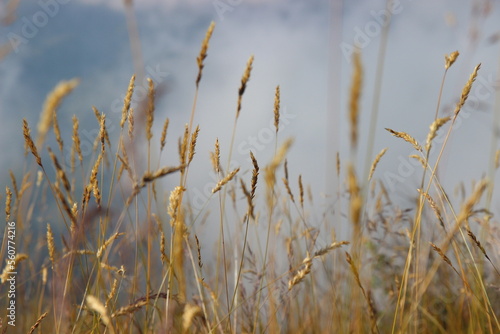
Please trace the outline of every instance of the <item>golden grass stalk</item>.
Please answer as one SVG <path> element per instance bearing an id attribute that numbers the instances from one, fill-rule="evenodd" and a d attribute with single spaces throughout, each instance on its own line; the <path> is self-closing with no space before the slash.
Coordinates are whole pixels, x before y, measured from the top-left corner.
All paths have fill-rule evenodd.
<path id="1" fill-rule="evenodd" d="M 91 189 L 95 199 L 98 206 L 99 208 L 101 205 L 101 200 L 102 198 L 100 190 L 98 185 L 98 181 L 96 177 L 94 184 L 93 182 L 92 187 L 92 189 Z"/>
<path id="2" fill-rule="evenodd" d="M 371 333 L 378 333 L 377 318 L 377 312 L 374 306 L 374 303 L 370 292 L 367 293 L 363 286 L 362 286 L 360 278 L 358 269 L 355 264 L 351 256 L 348 252 L 345 252 L 346 256 L 346 259 L 355 278 L 355 280 L 361 290 L 364 297 L 367 302 L 369 310 L 369 314 L 371 323 Z"/>
<path id="3" fill-rule="evenodd" d="M 128 88 L 126 95 L 124 99 L 124 105 L 122 111 L 121 119 L 120 123 L 120 127 L 123 128 L 124 124 L 128 117 L 128 114 L 130 109 L 131 101 L 134 89 L 135 81 L 135 75 L 133 75 L 130 80 Z"/>
<path id="4" fill-rule="evenodd" d="M 142 178 L 142 183 L 138 186 L 142 188 L 145 184 L 153 181 L 159 178 L 164 176 L 184 169 L 185 168 L 184 164 L 179 166 L 171 167 L 164 167 L 159 169 L 154 172 L 145 172 Z"/>
<path id="5" fill-rule="evenodd" d="M 200 242 L 197 235 L 195 233 L 195 239 L 197 248 L 198 264 L 199 269 L 201 270 L 203 266 L 202 258 L 201 253 L 201 247 Z"/>
<path id="6" fill-rule="evenodd" d="M 289 182 L 287 178 L 282 178 L 282 180 L 284 184 L 288 194 L 292 202 L 295 203 L 294 197 L 289 185 Z"/>
<path id="7" fill-rule="evenodd" d="M 212 21 L 207 31 L 204 39 L 202 43 L 200 52 L 198 58 L 197 56 L 197 61 L 198 69 L 199 69 L 196 81 L 196 87 L 198 87 L 202 77 L 202 73 L 204 66 L 204 61 L 207 55 L 207 51 L 209 46 L 209 42 L 213 32 L 215 26 L 215 22 Z"/>
<path id="8" fill-rule="evenodd" d="M 320 249 L 314 253 L 314 258 L 323 256 L 330 252 L 330 251 L 340 247 L 344 245 L 348 245 L 351 243 L 347 241 L 341 241 L 339 242 L 334 242 L 329 245 L 325 247 Z"/>
<path id="9" fill-rule="evenodd" d="M 361 62 L 361 57 L 359 49 L 356 49 L 353 55 L 353 63 L 354 69 L 353 73 L 349 99 L 349 111 L 350 133 L 350 139 L 352 147 L 357 147 L 358 135 L 358 128 L 359 106 L 362 86 L 363 74 L 363 70 Z"/>
<path id="10" fill-rule="evenodd" d="M 471 213 L 474 206 L 478 203 L 484 192 L 488 186 L 488 182 L 485 180 L 481 180 L 479 184 L 475 188 L 472 194 L 462 206 L 459 214 L 457 217 L 457 224 L 461 224 L 462 222 L 466 221 Z"/>
<path id="11" fill-rule="evenodd" d="M 133 182 L 134 180 L 134 176 L 131 169 L 128 161 L 128 157 L 126 153 L 126 151 L 123 151 L 124 154 L 123 157 L 119 155 L 117 155 L 117 156 L 121 163 L 122 164 L 119 170 L 117 179 L 120 180 L 123 170 L 127 170 L 129 177 Z"/>
<path id="12" fill-rule="evenodd" d="M 113 313 L 111 317 L 115 318 L 119 316 L 133 313 L 149 303 L 147 301 L 156 300 L 160 298 L 166 299 L 168 294 L 164 293 L 159 293 L 157 294 L 153 294 L 136 299 L 134 302 L 126 306 L 122 307 Z"/>
<path id="13" fill-rule="evenodd" d="M 97 249 L 96 256 L 98 258 L 100 258 L 109 245 L 120 236 L 126 234 L 124 233 L 120 233 L 116 232 L 106 240 L 98 250 Z"/>
<path id="14" fill-rule="evenodd" d="M 109 330 L 111 334 L 115 334 L 115 330 L 112 323 L 111 324 L 111 319 L 106 308 L 99 299 L 92 295 L 87 295 L 86 300 L 87 305 L 90 309 L 95 311 L 100 314 L 103 323 Z"/>
<path id="15" fill-rule="evenodd" d="M 48 271 L 46 267 L 43 267 L 42 270 L 42 285 L 45 286 L 47 282 Z"/>
<path id="16" fill-rule="evenodd" d="M 163 126 L 160 141 L 160 151 L 163 151 L 164 148 L 166 143 L 166 138 L 169 122 L 169 118 L 166 118 L 164 123 Z"/>
<path id="17" fill-rule="evenodd" d="M 274 124 L 276 132 L 277 133 L 279 129 L 279 125 L 280 109 L 280 87 L 279 84 L 276 88 L 275 94 L 274 109 Z"/>
<path id="18" fill-rule="evenodd" d="M 426 141 L 426 146 L 425 144 L 426 151 L 430 151 L 432 141 L 436 136 L 437 131 L 452 118 L 450 117 L 445 117 L 443 118 L 439 118 L 437 119 L 431 124 L 429 133 L 428 134 Z"/>
<path id="19" fill-rule="evenodd" d="M 211 162 L 212 166 L 214 170 L 217 174 L 220 173 L 221 169 L 220 160 L 220 147 L 219 142 L 217 137 L 215 143 L 214 148 L 214 152 L 210 152 Z"/>
<path id="20" fill-rule="evenodd" d="M 79 80 L 75 78 L 68 81 L 63 81 L 59 82 L 56 86 L 48 95 L 46 99 L 41 113 L 39 122 L 37 126 L 38 133 L 37 142 L 37 146 L 42 145 L 49 130 L 52 124 L 54 115 L 57 109 L 61 103 L 64 97 L 71 93 L 75 87 L 79 84 Z"/>
<path id="21" fill-rule="evenodd" d="M 82 210 L 81 208 L 82 216 L 85 211 L 87 204 L 89 203 L 91 191 L 91 186 L 90 188 L 88 184 L 83 190 L 82 201 Z"/>
<path id="22" fill-rule="evenodd" d="M 14 259 L 14 263 L 13 264 L 8 262 L 7 263 L 3 270 L 1 275 L 0 276 L 0 283 L 4 283 L 9 279 L 10 275 L 11 272 L 15 272 L 20 262 L 24 260 L 28 259 L 28 255 L 23 253 L 17 253 Z"/>
<path id="23" fill-rule="evenodd" d="M 9 169 L 9 174 L 12 184 L 14 192 L 14 195 L 17 197 L 19 197 L 19 191 L 17 186 L 17 182 L 14 174 L 11 169 L 10 171 Z"/>
<path id="24" fill-rule="evenodd" d="M 182 193 L 185 189 L 183 187 L 177 186 L 171 192 L 169 198 L 169 205 L 167 211 L 167 212 L 171 218 L 170 225 L 174 226 L 177 220 L 178 211 L 180 207 L 181 201 L 182 196 L 181 198 Z"/>
<path id="25" fill-rule="evenodd" d="M 161 229 L 160 231 L 160 248 L 161 260 L 163 264 L 169 264 L 170 262 L 166 253 L 166 241 L 165 234 Z"/>
<path id="26" fill-rule="evenodd" d="M 288 290 L 290 290 L 296 285 L 303 281 L 306 276 L 311 272 L 312 262 L 312 258 L 308 256 L 306 256 L 302 263 L 302 269 L 301 269 L 289 280 L 288 285 Z"/>
<path id="27" fill-rule="evenodd" d="M 233 179 L 235 175 L 239 172 L 240 168 L 236 168 L 235 170 L 231 171 L 228 175 L 218 182 L 216 186 L 212 189 L 212 194 L 216 193 L 217 192 L 226 184 Z"/>
<path id="28" fill-rule="evenodd" d="M 350 202 L 350 217 L 351 221 L 354 225 L 355 229 L 355 235 L 359 232 L 360 228 L 361 212 L 363 202 L 355 171 L 353 166 L 349 164 L 348 171 L 348 190 L 351 197 Z"/>
<path id="29" fill-rule="evenodd" d="M 299 201 L 302 208 L 303 208 L 304 200 L 304 190 L 302 182 L 302 175 L 299 175 L 298 179 L 299 191 Z"/>
<path id="30" fill-rule="evenodd" d="M 398 132 L 393 130 L 389 128 L 384 128 L 394 136 L 402 139 L 409 143 L 413 146 L 415 150 L 422 152 L 422 148 L 416 139 L 415 139 L 411 136 L 408 134 L 404 132 Z"/>
<path id="31" fill-rule="evenodd" d="M 122 265 L 120 268 L 113 266 L 103 262 L 101 262 L 100 265 L 102 269 L 105 269 L 109 271 L 114 272 L 121 275 L 124 273 L 124 269 Z"/>
<path id="32" fill-rule="evenodd" d="M 422 156 L 415 154 L 414 155 L 410 155 L 409 157 L 415 159 L 419 161 L 424 169 L 426 168 L 427 164 L 425 160 Z"/>
<path id="33" fill-rule="evenodd" d="M 491 262 L 491 261 L 484 248 L 475 235 L 471 230 L 467 228 L 467 233 L 468 235 L 471 239 L 481 251 L 486 258 Z"/>
<path id="34" fill-rule="evenodd" d="M 31 174 L 32 173 L 28 172 L 24 174 L 21 184 L 21 189 L 20 187 L 18 195 L 16 195 L 17 201 L 18 201 L 22 198 L 25 191 L 30 188 L 31 184 L 31 182 L 29 181 L 31 178 Z M 38 171 L 37 173 L 37 177 L 40 177 L 40 173 L 43 177 L 43 173 L 42 171 Z"/>
<path id="35" fill-rule="evenodd" d="M 247 86 L 248 81 L 249 81 L 252 68 L 253 60 L 254 60 L 254 56 L 253 55 L 248 59 L 247 64 L 244 73 L 241 79 L 241 82 L 240 87 L 238 91 L 238 97 L 237 108 L 236 119 L 238 118 L 241 110 L 241 106 L 242 98 Z"/>
<path id="36" fill-rule="evenodd" d="M 75 220 L 75 222 L 78 214 L 78 206 L 76 202 L 74 202 L 72 207 L 71 210 L 72 215 Z"/>
<path id="37" fill-rule="evenodd" d="M 23 134 L 25 139 L 25 143 L 26 147 L 30 149 L 35 158 L 38 165 L 43 168 L 40 155 L 39 155 L 36 147 L 31 137 L 30 133 L 30 129 L 26 120 L 26 119 L 23 118 Z"/>
<path id="38" fill-rule="evenodd" d="M 146 113 L 146 137 L 148 141 L 150 141 L 153 135 L 152 134 L 152 128 L 154 120 L 155 98 L 155 94 L 156 94 L 154 85 L 153 81 L 149 78 L 147 79 L 148 83 L 148 107 Z"/>
<path id="39" fill-rule="evenodd" d="M 83 158 L 81 150 L 81 144 L 79 134 L 78 132 L 79 128 L 79 121 L 75 114 L 72 119 L 73 123 L 73 131 L 72 138 L 75 150 L 78 155 L 78 157 L 81 164 L 83 160 Z"/>
<path id="40" fill-rule="evenodd" d="M 285 178 L 288 182 L 289 179 L 288 168 L 288 161 L 289 160 L 285 159 L 284 164 L 284 170 Z"/>
<path id="41" fill-rule="evenodd" d="M 130 108 L 130 110 L 128 114 L 128 134 L 130 139 L 132 140 L 134 137 L 134 109 L 132 108 Z"/>
<path id="42" fill-rule="evenodd" d="M 346 260 L 350 266 L 351 272 L 352 272 L 359 287 L 364 290 L 361 284 L 358 270 L 356 266 L 355 266 L 351 256 L 348 252 L 345 252 L 346 258 Z"/>
<path id="43" fill-rule="evenodd" d="M 76 154 L 74 146 L 72 146 L 70 150 L 70 171 L 72 175 L 75 171 L 76 158 Z"/>
<path id="44" fill-rule="evenodd" d="M 121 150 L 122 152 L 122 156 L 118 155 L 117 156 L 121 163 L 121 166 L 118 173 L 117 179 L 120 180 L 123 170 L 127 170 L 128 173 L 131 180 L 135 182 L 135 178 L 131 168 L 130 165 L 127 152 L 124 144 L 123 141 L 120 141 Z"/>
<path id="45" fill-rule="evenodd" d="M 440 223 L 440 224 L 445 231 L 446 229 L 444 223 L 443 216 L 442 218 L 441 212 L 437 205 L 433 199 L 428 193 L 424 192 L 420 189 L 417 189 L 417 191 L 425 197 L 429 203 L 429 204 L 434 212 Z"/>
<path id="46" fill-rule="evenodd" d="M 444 261 L 452 268 L 453 268 L 454 271 L 458 273 L 457 271 L 452 264 L 450 260 L 443 252 L 439 247 L 434 244 L 435 243 L 430 242 L 430 244 L 434 250 L 434 251 L 438 253 L 443 260 Z"/>
<path id="47" fill-rule="evenodd" d="M 92 106 L 92 108 L 94 112 L 96 118 L 99 123 L 100 127 L 99 133 L 94 144 L 94 149 L 96 149 L 99 141 L 101 142 L 101 152 L 104 153 L 105 151 L 105 140 L 110 148 L 111 145 L 108 133 L 106 127 L 105 123 L 105 119 L 106 117 L 104 113 L 100 113 L 96 107 Z"/>
<path id="48" fill-rule="evenodd" d="M 296 285 L 303 281 L 304 278 L 311 272 L 312 264 L 313 259 L 326 255 L 327 253 L 344 245 L 348 245 L 350 243 L 347 241 L 341 241 L 339 242 L 333 242 L 328 246 L 321 249 L 315 252 L 312 257 L 308 254 L 302 262 L 302 268 L 289 280 L 288 285 L 288 290 L 290 290 Z M 290 252 L 293 252 L 293 248 L 289 247 Z"/>
<path id="49" fill-rule="evenodd" d="M 147 300 L 146 298 L 142 298 L 137 301 L 124 307 L 122 307 L 113 313 L 112 316 L 114 318 L 119 316 L 133 313 L 138 310 L 144 306 L 148 304 Z"/>
<path id="50" fill-rule="evenodd" d="M 12 197 L 12 192 L 8 186 L 6 186 L 6 199 L 5 204 L 6 222 L 8 222 L 10 221 Z"/>
<path id="51" fill-rule="evenodd" d="M 185 164 L 186 162 L 189 138 L 189 128 L 187 123 L 185 126 L 185 130 L 182 138 L 179 142 L 179 157 L 181 164 Z"/>
<path id="52" fill-rule="evenodd" d="M 252 152 L 250 152 L 250 156 L 252 161 L 253 167 L 251 183 L 251 192 L 250 192 L 252 199 L 254 198 L 256 190 L 258 180 L 259 170 L 259 166 L 257 161 L 255 157 Z"/>
<path id="53" fill-rule="evenodd" d="M 64 210 L 68 215 L 72 223 L 71 227 L 73 228 L 76 223 L 76 219 L 75 218 L 68 202 L 60 188 L 59 183 L 60 182 L 55 182 L 54 185 L 53 189 L 55 192 L 57 197 L 62 205 Z"/>
<path id="54" fill-rule="evenodd" d="M 71 191 L 71 186 L 65 172 L 59 162 L 57 158 L 50 147 L 47 147 L 48 152 L 51 159 L 55 168 L 57 176 L 61 181 L 63 185 L 63 186 L 68 193 L 68 195 Z"/>
<path id="55" fill-rule="evenodd" d="M 184 219 L 183 211 L 181 206 L 182 194 L 181 194 L 177 209 L 176 208 L 177 214 L 174 227 L 172 259 L 173 267 L 172 275 L 177 279 L 178 285 L 178 299 L 184 302 L 186 299 L 186 281 L 184 269 L 184 256 L 185 251 L 184 246 L 184 241 L 186 237 L 187 233 L 187 229 L 185 224 Z"/>
<path id="56" fill-rule="evenodd" d="M 188 164 L 191 163 L 195 154 L 195 150 L 196 144 L 200 129 L 198 125 L 195 130 L 191 135 L 191 139 L 190 141 L 188 157 Z"/>
<path id="57" fill-rule="evenodd" d="M 107 308 L 110 301 L 116 296 L 118 289 L 118 280 L 115 278 L 113 281 L 112 285 L 111 290 L 108 294 L 106 301 L 104 305 Z"/>
<path id="58" fill-rule="evenodd" d="M 183 333 L 185 333 L 189 332 L 189 328 L 191 327 L 193 320 L 196 316 L 203 314 L 202 309 L 198 306 L 197 305 L 185 304 L 182 316 L 182 321 Z"/>
<path id="59" fill-rule="evenodd" d="M 451 67 L 458 57 L 459 56 L 459 52 L 458 51 L 454 51 L 449 55 L 445 55 L 445 69 L 447 70 Z"/>
<path id="60" fill-rule="evenodd" d="M 246 188 L 244 181 L 241 179 L 240 178 L 240 182 L 242 190 L 247 200 L 248 207 L 247 214 L 253 219 L 255 219 L 254 212 L 254 207 L 252 197 L 250 193 Z"/>
<path id="61" fill-rule="evenodd" d="M 106 117 L 104 113 L 101 114 L 100 123 L 100 128 L 99 137 L 101 144 L 101 151 L 104 156 L 105 148 L 105 142 L 107 139 L 109 143 L 109 139 L 106 128 L 106 122 L 105 124 L 106 118 Z"/>
<path id="62" fill-rule="evenodd" d="M 61 152 L 63 152 L 63 141 L 61 137 L 61 134 L 57 118 L 57 113 L 55 109 L 54 109 L 52 114 L 53 116 L 53 126 L 54 132 L 58 146 Z"/>
<path id="63" fill-rule="evenodd" d="M 66 252 L 63 256 L 62 254 L 62 258 L 65 258 L 72 255 L 93 255 L 96 253 L 90 250 L 84 249 L 80 249 L 82 250 L 74 250 Z"/>
<path id="64" fill-rule="evenodd" d="M 48 312 L 45 312 L 39 317 L 33 326 L 32 325 L 28 333 L 29 334 L 31 334 L 35 332 L 35 331 L 39 326 L 43 320 L 48 314 Z"/>
<path id="65" fill-rule="evenodd" d="M 49 254 L 49 258 L 52 264 L 52 268 L 54 268 L 55 264 L 55 247 L 53 233 L 50 224 L 47 224 L 47 245 Z"/>
<path id="66" fill-rule="evenodd" d="M 100 193 L 98 186 L 98 181 L 97 176 L 98 170 L 102 160 L 102 154 L 99 154 L 97 158 L 91 171 L 89 182 L 86 188 L 88 192 L 92 191 L 94 195 L 97 204 L 100 206 L 100 202 L 101 198 Z"/>
<path id="67" fill-rule="evenodd" d="M 462 91 L 461 97 L 455 108 L 454 113 L 454 117 L 456 118 L 461 109 L 465 103 L 472 87 L 472 85 L 475 80 L 477 76 L 478 71 L 480 68 L 481 64 L 478 64 L 474 69 Z"/>
<path id="68" fill-rule="evenodd" d="M 273 188 L 276 182 L 275 174 L 276 176 L 276 171 L 279 166 L 283 161 L 288 151 L 293 143 L 293 139 L 289 137 L 280 148 L 277 153 L 273 158 L 269 165 L 265 169 L 265 180 L 267 185 L 269 189 Z"/>
<path id="69" fill-rule="evenodd" d="M 371 179 L 380 160 L 386 152 L 388 148 L 384 148 L 379 152 L 372 163 L 369 173 L 368 180 L 372 180 Z"/>

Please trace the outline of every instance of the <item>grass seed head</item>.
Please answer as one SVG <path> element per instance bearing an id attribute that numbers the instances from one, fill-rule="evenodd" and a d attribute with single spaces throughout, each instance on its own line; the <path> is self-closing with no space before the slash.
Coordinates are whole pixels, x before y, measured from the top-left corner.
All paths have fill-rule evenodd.
<path id="1" fill-rule="evenodd" d="M 130 108 L 135 82 L 135 75 L 133 75 L 130 80 L 128 88 L 126 95 L 124 99 L 124 105 L 122 111 L 121 119 L 120 123 L 120 127 L 123 128 L 124 124 L 128 117 L 128 115 Z"/>
<path id="2" fill-rule="evenodd" d="M 369 174 L 368 179 L 370 181 L 380 160 L 386 152 L 388 148 L 384 148 L 379 152 L 372 163 Z"/>
<path id="3" fill-rule="evenodd" d="M 148 106 L 146 114 L 146 137 L 148 141 L 150 141 L 153 135 L 152 134 L 152 128 L 154 120 L 155 100 L 155 95 L 156 93 L 154 85 L 153 80 L 149 78 L 147 79 L 149 87 L 148 92 Z"/>
<path id="4" fill-rule="evenodd" d="M 238 91 L 238 98 L 237 109 L 236 118 L 238 118 L 241 110 L 241 106 L 242 98 L 247 86 L 248 81 L 249 81 L 252 68 L 253 60 L 254 60 L 254 56 L 253 55 L 248 59 L 247 64 L 244 73 L 241 79 L 241 82 L 240 87 Z"/>
<path id="5" fill-rule="evenodd" d="M 213 32 L 215 26 L 215 22 L 212 21 L 207 31 L 204 39 L 202 43 L 200 52 L 198 58 L 197 56 L 197 61 L 198 69 L 199 69 L 196 81 L 196 87 L 198 87 L 202 77 L 202 73 L 204 66 L 204 61 L 207 56 L 207 51 L 209 46 L 209 42 Z"/>
<path id="6" fill-rule="evenodd" d="M 59 106 L 64 98 L 74 90 L 79 83 L 79 79 L 74 78 L 68 81 L 63 81 L 59 82 L 53 90 L 48 94 L 43 107 L 37 127 L 38 132 L 37 143 L 38 146 L 42 145 L 45 140 L 46 135 L 51 127 L 56 111 Z"/>
<path id="7" fill-rule="evenodd" d="M 275 94 L 274 109 L 274 124 L 276 132 L 277 133 L 279 129 L 279 125 L 280 109 L 280 87 L 279 84 L 276 88 Z"/>
<path id="8" fill-rule="evenodd" d="M 10 222 L 11 209 L 12 197 L 12 193 L 9 187 L 7 185 L 6 187 L 6 199 L 5 204 L 6 222 Z"/>
<path id="9" fill-rule="evenodd" d="M 353 66 L 354 66 L 351 86 L 350 90 L 349 103 L 349 113 L 350 133 L 350 137 L 351 145 L 353 148 L 357 147 L 358 137 L 358 128 L 359 108 L 361 94 L 363 75 L 363 71 L 361 61 L 361 57 L 359 49 L 355 49 L 357 50 L 353 53 Z"/>
<path id="10" fill-rule="evenodd" d="M 166 118 L 162 129 L 162 132 L 160 140 L 160 151 L 163 151 L 164 148 L 166 143 L 166 138 L 169 122 L 169 118 Z"/>
<path id="11" fill-rule="evenodd" d="M 462 91 L 462 93 L 460 99 L 455 108 L 454 113 L 454 114 L 455 119 L 462 108 L 465 103 L 467 99 L 473 84 L 477 76 L 478 70 L 480 69 L 481 65 L 482 64 L 478 64 L 474 69 L 467 82 Z"/>
<path id="12" fill-rule="evenodd" d="M 30 133 L 30 129 L 26 120 L 27 119 L 23 119 L 23 134 L 25 139 L 25 143 L 26 147 L 30 149 L 35 158 L 38 165 L 43 168 L 40 155 L 39 155 L 36 147 L 31 137 Z"/>
<path id="13" fill-rule="evenodd" d="M 445 55 L 445 68 L 446 70 L 450 68 L 459 56 L 459 52 L 458 51 L 454 51 L 449 55 Z"/>

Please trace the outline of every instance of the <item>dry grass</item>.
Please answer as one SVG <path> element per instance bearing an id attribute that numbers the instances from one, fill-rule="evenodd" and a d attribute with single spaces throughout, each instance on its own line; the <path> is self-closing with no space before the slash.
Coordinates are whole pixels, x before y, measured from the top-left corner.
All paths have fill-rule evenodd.
<path id="1" fill-rule="evenodd" d="M 363 74 L 360 52 L 355 53 L 348 112 L 351 155 L 346 159 L 337 152 L 337 162 L 331 172 L 342 178 L 336 205 L 314 204 L 311 190 L 301 172 L 296 173 L 286 157 L 293 152 L 293 139 L 280 140 L 280 85 L 274 91 L 274 103 L 271 107 L 275 130 L 275 153 L 261 169 L 258 162 L 259 152 L 249 152 L 249 160 L 236 167 L 231 165 L 234 135 L 252 70 L 253 56 L 249 57 L 238 88 L 235 121 L 229 146 L 227 167 L 221 167 L 221 144 L 217 138 L 206 169 L 217 178 L 208 189 L 211 193 L 201 209 L 194 207 L 195 185 L 188 182 L 191 163 L 199 161 L 197 143 L 202 140 L 203 126 L 193 124 L 196 103 L 214 24 L 210 24 L 197 59 L 198 74 L 194 82 L 195 94 L 190 121 L 180 128 L 169 128 L 169 118 L 163 120 L 159 141 L 155 141 L 155 86 L 150 79 L 142 132 L 135 133 L 132 103 L 135 87 L 135 76 L 130 77 L 117 132 L 111 131 L 111 117 L 93 108 L 98 122 L 92 153 L 83 152 L 78 116 L 72 118 L 71 169 L 63 163 L 64 133 L 60 130 L 55 111 L 79 81 L 62 82 L 51 92 L 42 112 L 36 146 L 26 119 L 21 124 L 27 150 L 35 157 L 37 171 L 20 175 L 10 172 L 11 185 L 5 187 L 5 221 L 18 220 L 18 255 L 14 258 L 19 280 L 17 293 L 19 332 L 67 333 L 262 333 L 328 333 L 332 332 L 379 333 L 494 333 L 499 332 L 500 302 L 498 260 L 499 236 L 493 214 L 481 205 L 491 181 L 479 180 L 465 200 L 457 201 L 449 197 L 436 173 L 448 136 L 442 142 L 437 160 L 431 160 L 429 152 L 438 133 L 446 125 L 451 129 L 471 90 L 480 66 L 476 66 L 464 88 L 452 117 L 429 119 L 430 127 L 424 149 L 410 133 L 386 130 L 411 144 L 422 166 L 423 182 L 411 195 L 418 197 L 413 207 L 402 209 L 375 172 L 381 159 L 391 159 L 383 148 L 363 175 L 356 161 L 358 143 L 364 134 L 358 131 Z M 338 240 L 338 223 L 330 212 L 333 207 L 349 225 L 346 240 Z M 154 158 L 166 151 L 177 152 L 179 161 L 163 168 Z M 37 150 L 52 130 L 59 149 Z M 455 52 L 445 57 L 445 73 L 453 65 L 459 54 Z M 4 285 L 11 267 L 5 265 L 1 277 Z M 220 232 L 215 244 L 206 233 Z M 47 233 L 35 232 L 41 221 Z M 167 132 L 179 140 L 167 140 Z M 4 236 L 3 255 L 8 241 Z M 215 205 L 219 212 L 210 212 Z"/>

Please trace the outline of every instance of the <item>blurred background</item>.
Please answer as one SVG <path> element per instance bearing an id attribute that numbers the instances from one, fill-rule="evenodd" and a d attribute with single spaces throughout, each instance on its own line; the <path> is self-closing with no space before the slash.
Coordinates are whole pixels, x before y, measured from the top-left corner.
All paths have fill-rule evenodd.
<path id="1" fill-rule="evenodd" d="M 189 119 L 195 90 L 196 62 L 202 40 L 211 21 L 216 23 L 205 64 L 195 119 L 201 129 L 195 158 L 189 178 L 190 198 L 195 208 L 201 208 L 215 183 L 209 159 L 216 137 L 220 140 L 222 161 L 226 165 L 241 76 L 250 55 L 256 56 L 250 81 L 245 93 L 235 141 L 233 165 L 242 167 L 241 177 L 250 178 L 249 150 L 254 153 L 262 166 L 269 162 L 275 150 L 273 112 L 275 86 L 281 87 L 281 127 L 278 140 L 294 137 L 295 142 L 288 156 L 289 171 L 293 181 L 301 174 L 305 184 L 310 184 L 316 203 L 327 205 L 336 195 L 337 184 L 335 155 L 338 150 L 343 163 L 354 156 L 360 179 L 376 154 L 386 146 L 389 150 L 380 162 L 374 177 L 384 181 L 391 192 L 400 195 L 402 202 L 415 198 L 422 171 L 408 156 L 413 153 L 409 144 L 391 136 L 384 128 L 407 132 L 424 144 L 428 129 L 433 120 L 444 70 L 444 56 L 458 49 L 460 56 L 447 74 L 439 115 L 443 117 L 451 113 L 469 76 L 476 65 L 482 63 L 480 72 L 447 147 L 439 174 L 450 193 L 461 181 L 469 191 L 472 182 L 487 174 L 496 148 L 499 130 L 493 112 L 500 112 L 498 71 L 499 65 L 500 11 L 498 2 L 481 0 L 394 0 L 388 8 L 384 0 L 336 1 L 275 0 L 143 0 L 139 1 L 101 0 L 50 0 L 30 1 L 0 0 L 0 153 L 0 182 L 9 185 L 9 168 L 19 178 L 26 163 L 23 153 L 22 119 L 26 117 L 34 133 L 47 94 L 62 80 L 79 78 L 80 84 L 58 109 L 59 123 L 68 148 L 71 140 L 71 117 L 79 116 L 82 141 L 92 143 L 99 130 L 91 106 L 106 114 L 110 138 L 117 140 L 123 99 L 131 76 L 136 73 L 139 79 L 133 104 L 138 106 L 144 98 L 144 77 L 151 77 L 158 89 L 153 140 L 157 148 L 164 118 L 170 118 L 166 153 L 162 155 L 161 165 L 177 165 L 177 141 Z M 360 48 L 364 73 L 359 121 L 360 133 L 358 152 L 349 153 L 348 95 L 352 72 L 352 55 L 356 45 Z M 178 181 L 176 177 L 165 181 L 166 191 Z M 52 133 L 44 145 L 56 147 Z M 145 144 L 144 135 L 138 137 L 137 148 Z M 372 118 L 374 110 L 378 110 L 378 118 Z"/>

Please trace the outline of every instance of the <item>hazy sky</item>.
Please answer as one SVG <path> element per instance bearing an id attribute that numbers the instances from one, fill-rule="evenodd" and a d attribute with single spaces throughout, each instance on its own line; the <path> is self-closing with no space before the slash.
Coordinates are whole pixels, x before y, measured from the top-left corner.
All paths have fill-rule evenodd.
<path id="1" fill-rule="evenodd" d="M 384 62 L 383 81 L 374 82 L 382 28 L 386 23 L 385 1 L 348 1 L 290 0 L 286 1 L 242 0 L 141 0 L 134 7 L 139 29 L 143 62 L 147 72 L 166 92 L 158 100 L 155 119 L 157 141 L 165 116 L 171 119 L 168 141 L 169 154 L 164 154 L 162 164 L 176 164 L 177 142 L 191 111 L 197 70 L 196 61 L 201 42 L 211 21 L 216 22 L 201 85 L 195 122 L 202 128 L 190 182 L 194 194 L 204 194 L 213 184 L 208 156 L 216 137 L 220 139 L 223 161 L 227 157 L 240 79 L 249 55 L 255 55 L 254 66 L 238 123 L 233 160 L 249 171 L 248 150 L 252 149 L 263 166 L 268 162 L 274 151 L 272 119 L 275 86 L 281 86 L 282 125 L 278 140 L 295 137 L 295 143 L 289 155 L 290 174 L 295 179 L 300 173 L 316 195 L 330 191 L 326 175 L 334 173 L 335 167 L 327 158 L 338 144 L 343 158 L 348 159 L 347 99 L 352 69 L 350 51 L 356 42 L 360 44 L 364 69 L 360 124 L 359 173 L 363 170 L 374 87 L 381 84 L 380 108 L 374 147 L 374 155 L 384 147 L 390 147 L 375 176 L 393 184 L 395 190 L 404 194 L 415 189 L 421 170 L 408 163 L 409 145 L 389 135 L 384 128 L 408 132 L 423 143 L 435 112 L 439 89 L 444 69 L 444 55 L 459 49 L 461 55 L 448 74 L 441 106 L 441 116 L 455 104 L 465 82 L 477 63 L 482 63 L 476 89 L 472 91 L 473 103 L 466 105 L 461 123 L 454 133 L 443 162 L 444 177 L 451 188 L 460 180 L 478 179 L 487 171 L 492 134 L 494 95 L 499 90 L 498 79 L 499 48 L 495 38 L 500 30 L 500 10 L 494 1 L 439 0 L 395 0 Z M 23 165 L 21 119 L 26 117 L 34 131 L 46 95 L 59 81 L 79 77 L 80 85 L 59 109 L 59 121 L 68 147 L 70 142 L 71 118 L 75 113 L 82 121 L 80 131 L 91 135 L 98 128 L 91 109 L 92 104 L 108 115 L 109 122 L 116 124 L 122 99 L 134 69 L 125 14 L 121 0 L 42 0 L 38 2 L 22 1 L 17 11 L 17 21 L 0 28 L 0 44 L 13 43 L 15 50 L 0 61 L 0 150 L 4 153 L 0 166 L 1 181 L 7 184 L 9 168 L 16 171 Z M 0 17 L 8 1 L 0 0 Z M 339 138 L 339 143 L 328 142 L 327 138 Z"/>

